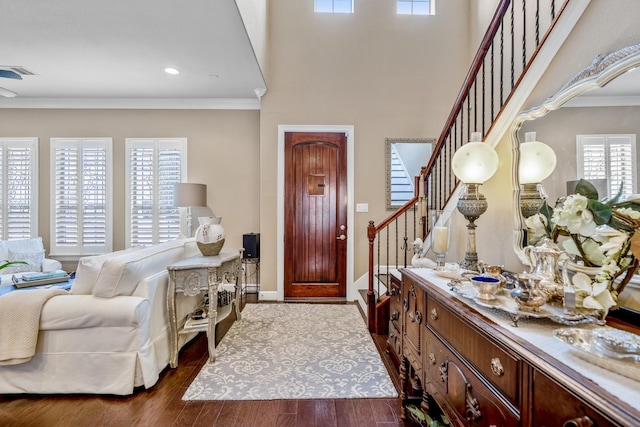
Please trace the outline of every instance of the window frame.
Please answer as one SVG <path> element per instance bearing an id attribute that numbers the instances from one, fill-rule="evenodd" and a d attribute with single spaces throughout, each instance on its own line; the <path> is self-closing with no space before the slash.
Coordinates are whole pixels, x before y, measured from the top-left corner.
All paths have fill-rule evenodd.
<path id="1" fill-rule="evenodd" d="M 22 235 L 18 238 L 30 238 L 39 236 L 38 224 L 39 218 L 39 208 L 38 204 L 39 196 L 39 139 L 36 137 L 0 137 L 0 151 L 2 152 L 0 156 L 0 180 L 0 240 L 6 240 L 10 235 L 7 220 L 9 216 L 8 190 L 7 186 L 8 180 L 8 163 L 7 150 L 14 148 L 27 148 L 33 150 L 30 157 L 31 165 L 30 185 L 31 191 L 29 203 L 29 235 Z"/>
<path id="2" fill-rule="evenodd" d="M 50 184 L 53 197 L 50 207 L 50 251 L 51 255 L 62 261 L 71 261 L 83 256 L 98 255 L 113 252 L 113 214 L 114 210 L 113 201 L 113 139 L 109 137 L 52 137 L 50 141 Z M 56 188 L 58 184 L 56 175 L 57 169 L 57 149 L 65 147 L 78 149 L 83 157 L 85 148 L 99 148 L 104 150 L 105 158 L 105 177 L 104 181 L 105 207 L 104 244 L 84 246 L 82 238 L 84 228 L 81 220 L 78 221 L 79 233 L 77 246 L 60 246 L 56 237 L 57 225 L 57 195 Z M 81 198 L 82 194 L 83 177 L 79 175 L 78 184 Z M 78 216 L 82 219 L 82 201 L 78 205 Z"/>
<path id="3" fill-rule="evenodd" d="M 135 146 L 153 148 L 154 161 L 157 161 L 158 150 L 163 146 L 177 148 L 181 151 L 180 168 L 180 178 L 179 182 L 186 182 L 187 172 L 187 157 L 188 139 L 185 137 L 171 137 L 167 138 L 125 138 L 125 187 L 129 192 L 132 187 L 131 160 L 132 150 Z M 128 247 L 141 245 L 142 243 L 132 242 L 132 201 L 129 193 L 126 195 L 125 214 L 126 221 L 125 230 L 125 246 Z M 182 211 L 176 207 L 178 213 L 180 233 L 184 233 L 184 224 Z M 160 242 L 156 233 L 153 237 L 154 244 Z M 158 164 L 154 162 L 153 169 L 157 170 Z M 154 211 L 157 207 L 154 200 Z M 155 188 L 153 196 L 157 196 Z M 154 182 L 154 185 L 158 184 Z"/>
<path id="4" fill-rule="evenodd" d="M 314 13 L 320 13 L 341 14 L 354 14 L 354 0 L 314 0 Z M 343 2 L 350 1 L 350 11 L 336 11 L 336 1 Z M 319 2 L 331 2 L 331 11 L 323 9 L 323 7 L 319 8 Z"/>
<path id="5" fill-rule="evenodd" d="M 435 0 L 396 0 L 396 14 L 400 15 L 419 16 L 430 16 L 435 15 Z M 416 4 L 420 3 L 428 3 L 428 13 L 416 13 L 415 8 Z M 401 5 L 410 6 L 410 12 L 401 12 Z"/>
<path id="6" fill-rule="evenodd" d="M 590 179 L 585 177 L 585 146 L 590 145 L 600 145 L 604 147 L 604 159 L 603 161 L 605 169 L 604 173 L 607 180 L 608 198 L 614 197 L 620 188 L 613 188 L 611 181 L 611 147 L 613 144 L 624 145 L 628 144 L 630 147 L 630 153 L 629 155 L 631 163 L 630 169 L 631 173 L 631 189 L 629 193 L 624 194 L 635 194 L 637 191 L 637 182 L 638 178 L 637 163 L 636 138 L 636 134 L 582 134 L 576 136 L 577 178 Z M 627 143 L 619 142 L 611 142 L 615 139 L 619 140 L 623 138 Z M 593 140 L 602 140 L 601 144 L 594 143 Z M 602 197 L 605 195 L 598 195 Z"/>

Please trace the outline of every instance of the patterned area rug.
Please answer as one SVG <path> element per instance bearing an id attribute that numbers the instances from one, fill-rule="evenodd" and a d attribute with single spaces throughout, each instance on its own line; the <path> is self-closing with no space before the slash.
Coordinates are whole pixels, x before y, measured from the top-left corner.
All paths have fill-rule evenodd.
<path id="1" fill-rule="evenodd" d="M 300 304 L 248 304 L 242 312 L 242 320 L 235 322 L 217 347 L 217 359 L 215 363 L 205 365 L 183 396 L 182 400 L 246 400 L 397 397 L 397 393 L 356 305 Z"/>

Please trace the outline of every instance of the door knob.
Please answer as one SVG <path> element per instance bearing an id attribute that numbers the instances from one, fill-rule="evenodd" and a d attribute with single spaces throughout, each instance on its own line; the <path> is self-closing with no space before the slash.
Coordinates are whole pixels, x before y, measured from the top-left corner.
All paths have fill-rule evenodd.
<path id="1" fill-rule="evenodd" d="M 345 240 L 346 238 L 347 237 L 343 234 L 339 235 L 341 236 L 336 237 L 337 240 Z"/>

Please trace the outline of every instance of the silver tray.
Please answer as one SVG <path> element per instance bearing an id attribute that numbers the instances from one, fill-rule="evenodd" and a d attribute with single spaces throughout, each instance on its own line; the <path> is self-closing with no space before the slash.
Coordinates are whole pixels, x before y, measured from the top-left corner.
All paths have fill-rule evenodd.
<path id="1" fill-rule="evenodd" d="M 613 351 L 606 347 L 599 344 L 598 340 L 594 336 L 594 331 L 575 328 L 562 328 L 554 330 L 553 335 L 561 341 L 567 344 L 576 355 L 584 360 L 621 375 L 640 381 L 640 355 L 617 351 Z"/>
<path id="2" fill-rule="evenodd" d="M 518 321 L 523 318 L 530 318 L 547 319 L 567 326 L 580 324 L 593 323 L 604 325 L 605 321 L 601 319 L 601 312 L 597 310 L 578 308 L 571 310 L 567 309 L 561 305 L 552 303 L 543 304 L 538 311 L 521 310 L 516 301 L 504 290 L 495 295 L 495 298 L 490 300 L 479 298 L 477 290 L 470 282 L 464 281 L 452 281 L 450 284 L 451 289 L 462 297 L 472 301 L 479 306 L 498 310 L 507 314 L 510 318 L 514 327 L 518 327 Z"/>

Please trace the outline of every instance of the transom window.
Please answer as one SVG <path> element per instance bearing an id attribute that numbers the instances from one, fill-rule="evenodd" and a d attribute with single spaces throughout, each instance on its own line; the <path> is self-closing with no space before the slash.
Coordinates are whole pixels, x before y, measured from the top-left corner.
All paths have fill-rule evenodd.
<path id="1" fill-rule="evenodd" d="M 586 180 L 597 179 L 607 179 L 608 194 L 598 196 L 610 198 L 616 196 L 622 185 L 622 195 L 636 194 L 637 171 L 636 142 L 636 134 L 620 134 L 618 135 L 577 135 L 576 139 L 577 143 L 578 178 L 582 178 Z"/>
<path id="2" fill-rule="evenodd" d="M 112 251 L 112 228 L 113 214 L 112 191 L 112 138 L 51 138 L 51 192 L 53 199 L 51 206 L 51 231 L 50 242 L 52 255 L 61 256 L 78 256 L 100 254 Z"/>
<path id="3" fill-rule="evenodd" d="M 38 195 L 38 138 L 0 138 L 0 240 L 7 240 L 34 237 L 38 236 L 38 209 L 37 205 Z"/>
<path id="4" fill-rule="evenodd" d="M 353 0 L 314 0 L 314 11 L 320 13 L 353 13 L 354 9 L 353 4 Z"/>
<path id="5" fill-rule="evenodd" d="M 418 15 L 435 15 L 435 0 L 397 0 L 397 14 Z"/>
<path id="6" fill-rule="evenodd" d="M 141 245 L 145 246 L 176 239 L 179 235 L 181 230 L 180 211 L 173 204 L 174 185 L 181 182 L 186 175 L 186 157 L 187 142 L 186 138 L 157 138 L 153 139 L 135 138 L 126 138 L 126 161 L 127 167 L 126 186 L 128 190 L 126 211 L 128 220 L 126 234 L 126 238 L 129 246 Z"/>

